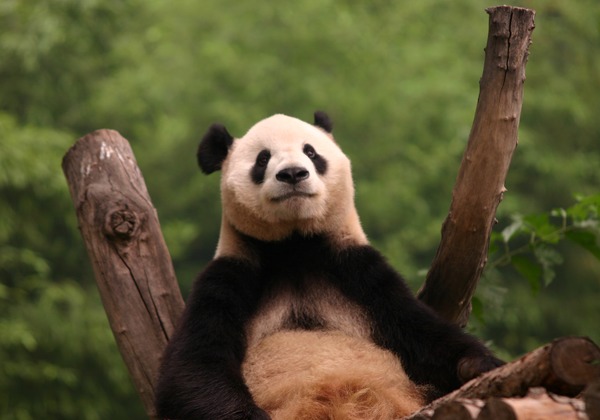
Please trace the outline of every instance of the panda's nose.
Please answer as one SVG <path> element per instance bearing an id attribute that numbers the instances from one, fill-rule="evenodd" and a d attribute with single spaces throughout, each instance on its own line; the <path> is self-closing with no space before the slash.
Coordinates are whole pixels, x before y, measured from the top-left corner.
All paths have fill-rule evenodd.
<path id="1" fill-rule="evenodd" d="M 283 182 L 294 185 L 308 178 L 309 176 L 309 171 L 302 167 L 291 167 L 280 170 L 276 175 L 276 179 L 281 182 Z"/>

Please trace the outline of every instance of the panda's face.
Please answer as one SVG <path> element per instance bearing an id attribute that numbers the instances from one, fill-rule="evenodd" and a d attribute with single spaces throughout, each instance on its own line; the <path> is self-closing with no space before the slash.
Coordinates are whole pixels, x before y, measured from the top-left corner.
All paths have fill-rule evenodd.
<path id="1" fill-rule="evenodd" d="M 331 135 L 331 123 L 327 114 L 316 112 L 314 125 L 283 115 L 276 115 L 261 121 L 252 127 L 244 137 L 235 140 L 222 125 L 213 124 L 200 143 L 197 156 L 202 171 L 208 174 L 222 169 L 221 190 L 223 218 L 217 255 L 239 255 L 243 253 L 239 233 L 267 241 L 281 240 L 296 232 L 305 235 L 324 234 L 338 246 L 367 243 L 354 204 L 354 190 L 349 160 L 334 141 Z"/>
<path id="2" fill-rule="evenodd" d="M 234 213 L 231 222 L 244 232 L 256 237 L 256 232 L 245 232 L 245 218 L 257 219 L 269 228 L 276 229 L 285 226 L 300 230 L 308 226 L 313 227 L 330 216 L 335 207 L 343 203 L 334 201 L 342 196 L 353 198 L 353 194 L 349 160 L 324 130 L 296 119 L 282 115 L 276 115 L 258 123 L 243 137 L 233 142 L 227 158 L 223 163 L 222 192 L 224 198 L 233 200 L 223 206 L 229 210 L 234 203 L 236 208 L 244 208 L 247 214 Z"/>

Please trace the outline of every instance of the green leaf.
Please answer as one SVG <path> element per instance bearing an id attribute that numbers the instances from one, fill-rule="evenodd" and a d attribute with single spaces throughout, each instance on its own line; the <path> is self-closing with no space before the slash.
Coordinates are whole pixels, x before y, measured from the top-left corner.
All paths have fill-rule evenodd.
<path id="1" fill-rule="evenodd" d="M 587 196 L 588 197 L 579 198 L 577 203 L 567 209 L 567 214 L 573 218 L 574 223 L 578 224 L 577 223 L 591 219 L 595 219 L 597 221 L 600 211 L 600 193 L 595 195 Z"/>
<path id="2" fill-rule="evenodd" d="M 535 214 L 531 214 L 523 217 L 523 221 L 531 228 L 535 230 L 540 230 L 544 228 L 549 225 L 549 216 L 545 213 L 537 213 Z"/>
<path id="3" fill-rule="evenodd" d="M 561 264 L 563 260 L 562 256 L 555 249 L 545 245 L 541 244 L 533 248 L 533 252 L 537 260 L 542 268 L 542 277 L 544 282 L 544 286 L 548 286 L 553 280 L 555 276 L 554 266 Z"/>
<path id="4" fill-rule="evenodd" d="M 598 238 L 595 233 L 589 230 L 578 229 L 566 232 L 566 238 L 582 247 L 591 253 L 596 259 L 600 260 L 600 247 L 598 244 Z"/>
<path id="5" fill-rule="evenodd" d="M 542 266 L 523 255 L 517 255 L 512 258 L 511 262 L 513 266 L 521 275 L 527 279 L 530 285 L 533 292 L 535 293 L 539 292 L 540 288 L 542 275 L 543 271 Z"/>
<path id="6" fill-rule="evenodd" d="M 519 216 L 515 216 L 513 219 L 513 223 L 512 223 L 508 226 L 502 230 L 501 234 L 503 239 L 505 243 L 508 243 L 513 236 L 519 231 L 522 230 L 523 226 L 523 219 Z"/>
<path id="7" fill-rule="evenodd" d="M 524 223 L 528 226 L 535 235 L 543 241 L 554 244 L 559 242 L 561 238 L 560 232 L 550 221 L 549 215 L 545 213 L 535 214 L 529 215 L 523 218 Z"/>
<path id="8" fill-rule="evenodd" d="M 567 212 L 565 209 L 561 208 L 557 208 L 552 210 L 551 209 L 550 215 L 556 217 L 561 217 L 561 219 L 565 220 L 567 217 Z"/>

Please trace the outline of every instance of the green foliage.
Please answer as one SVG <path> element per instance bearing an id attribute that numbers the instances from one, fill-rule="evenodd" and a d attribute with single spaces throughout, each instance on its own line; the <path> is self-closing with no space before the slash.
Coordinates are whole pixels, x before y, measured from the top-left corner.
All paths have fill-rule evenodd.
<path id="1" fill-rule="evenodd" d="M 184 292 L 214 252 L 220 221 L 218 176 L 200 176 L 193 156 L 199 140 L 209 123 L 221 121 L 238 137 L 256 120 L 280 111 L 309 120 L 314 109 L 324 109 L 334 117 L 336 138 L 353 162 L 359 214 L 370 239 L 417 288 L 434 254 L 475 107 L 487 30 L 486 6 L 477 0 L 403 2 L 328 0 L 301 0 L 287 3 L 208 1 L 5 0 L 0 3 L 0 292 L 0 418 L 141 418 L 141 410 L 116 350 L 97 295 L 60 166 L 61 157 L 76 137 L 101 127 L 115 128 L 130 140 L 152 197 Z M 500 208 L 498 232 L 493 239 L 495 251 L 474 303 L 474 328 L 508 358 L 560 335 L 583 334 L 600 341 L 597 303 L 600 298 L 597 216 L 600 157 L 600 121 L 596 116 L 600 102 L 600 3 L 590 0 L 573 3 L 539 0 L 518 3 L 538 10 L 528 69 L 519 143 L 506 184 L 510 190 Z M 584 197 L 573 206 L 549 213 L 545 210 L 567 206 L 576 191 Z"/>
<path id="2" fill-rule="evenodd" d="M 0 39 L 0 77 L 1 83 L 0 108 L 18 117 L 20 122 L 38 125 L 75 129 L 85 126 L 85 106 L 96 85 L 107 74 L 114 70 L 118 64 L 111 52 L 118 28 L 126 24 L 131 14 L 135 12 L 136 0 L 109 2 L 99 0 L 5 0 L 0 7 L 0 25 L 3 29 Z"/>
<path id="3" fill-rule="evenodd" d="M 0 417 L 14 419 L 55 418 L 79 418 L 90 419 L 139 417 L 142 412 L 118 353 L 99 300 L 94 290 L 84 285 L 90 278 L 88 265 L 80 263 L 85 259 L 74 223 L 73 210 L 62 174 L 58 168 L 63 154 L 72 142 L 72 135 L 52 129 L 18 125 L 14 118 L 0 112 L 0 196 L 0 299 L 0 387 Z"/>
<path id="4" fill-rule="evenodd" d="M 131 387 L 130 381 L 121 361 L 101 305 L 96 296 L 72 281 L 64 281 L 54 284 L 41 273 L 14 287 L 0 289 L 0 357 L 3 361 L 0 371 L 0 417 L 9 419 L 66 418 L 98 419 L 113 418 L 142 418 L 141 405 Z"/>
<path id="5" fill-rule="evenodd" d="M 493 260 L 488 267 L 492 269 L 502 266 L 511 265 L 524 277 L 528 280 L 533 290 L 538 293 L 541 286 L 547 286 L 556 277 L 554 267 L 564 261 L 558 248 L 566 239 L 590 252 L 600 262 L 600 228 L 599 224 L 600 194 L 586 197 L 579 197 L 578 202 L 567 209 L 558 208 L 548 213 L 533 214 L 526 216 L 514 215 L 512 222 L 500 232 L 493 232 L 490 243 L 490 250 Z"/>
<path id="6" fill-rule="evenodd" d="M 82 107 L 97 76 L 108 68 L 101 55 L 104 43 L 110 40 L 110 25 L 103 27 L 112 17 L 102 2 L 86 1 L 39 2 L 7 1 L 0 6 L 0 126 L 0 358 L 0 418 L 15 419 L 53 418 L 62 419 L 141 418 L 143 412 L 119 355 L 96 292 L 91 283 L 91 274 L 76 226 L 73 209 L 60 167 L 62 156 L 72 143 L 79 125 L 85 126 L 85 120 L 80 120 Z"/>
<path id="7" fill-rule="evenodd" d="M 585 197 L 578 197 L 576 203 L 565 209 L 561 208 L 545 213 L 536 213 L 525 216 L 513 215 L 511 223 L 492 235 L 490 246 L 490 261 L 487 265 L 482 284 L 474 301 L 473 311 L 475 328 L 482 335 L 492 337 L 500 353 L 509 359 L 556 337 L 556 331 L 565 331 L 564 335 L 587 335 L 598 341 L 597 294 L 600 254 L 600 228 L 599 223 L 600 193 Z M 537 326 L 534 335 L 529 328 L 530 324 Z M 519 282 L 519 277 L 526 279 L 527 283 Z"/>

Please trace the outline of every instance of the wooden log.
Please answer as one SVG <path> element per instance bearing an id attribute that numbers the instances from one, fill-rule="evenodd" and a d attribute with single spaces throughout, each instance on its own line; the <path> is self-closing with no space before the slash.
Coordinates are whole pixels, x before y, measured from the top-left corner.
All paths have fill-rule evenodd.
<path id="1" fill-rule="evenodd" d="M 430 419 L 477 420 L 576 420 L 597 419 L 586 404 L 580 399 L 558 396 L 548 393 L 542 388 L 532 388 L 524 398 L 491 398 L 486 400 L 476 399 L 459 399 L 447 402 L 433 410 L 429 410 L 415 418 L 422 420 Z"/>
<path id="2" fill-rule="evenodd" d="M 480 376 L 470 381 L 457 390 L 433 402 L 413 415 L 416 420 L 420 414 L 436 412 L 437 408 L 450 402 L 462 399 L 484 399 L 492 397 L 501 398 L 521 397 L 525 396 L 530 388 L 537 387 L 542 387 L 555 394 L 570 397 L 578 395 L 587 386 L 600 378 L 600 349 L 596 344 L 586 337 L 569 337 L 556 340 L 525 355 L 519 359 Z M 408 419 L 414 419 L 411 415 Z"/>
<path id="3" fill-rule="evenodd" d="M 99 130 L 82 137 L 65 155 L 62 165 L 75 207 L 80 228 L 94 271 L 99 291 L 120 351 L 149 417 L 155 417 L 154 402 L 154 386 L 160 363 L 160 358 L 184 306 L 169 254 L 162 236 L 156 211 L 153 207 L 142 176 L 128 142 L 114 130 Z"/>
<path id="4" fill-rule="evenodd" d="M 461 420 L 468 420 L 475 419 L 485 405 L 487 403 L 482 399 L 476 399 L 456 398 L 456 399 L 445 401 L 444 403 L 437 405 L 430 405 L 408 416 L 401 418 L 404 420 L 417 420 L 438 419 L 442 420 L 446 419 Z"/>
<path id="5" fill-rule="evenodd" d="M 591 419 L 587 413 L 585 405 L 581 400 L 565 397 L 559 397 L 548 393 L 542 388 L 532 388 L 525 398 L 509 398 L 505 399 L 493 398 L 489 399 L 476 418 L 478 420 L 574 420 Z"/>
<path id="6" fill-rule="evenodd" d="M 472 127 L 456 181 L 449 213 L 442 227 L 441 241 L 425 282 L 418 295 L 420 299 L 438 312 L 443 318 L 462 326 L 466 326 L 471 310 L 471 299 L 486 262 L 490 236 L 495 220 L 496 210 L 506 190 L 504 184 L 513 153 L 518 143 L 518 129 L 522 104 L 523 88 L 528 51 L 534 26 L 535 11 L 507 6 L 486 9 L 489 14 L 489 30 L 479 97 Z"/>
<path id="7" fill-rule="evenodd" d="M 459 420 L 471 420 L 480 411 L 476 400 L 470 400 L 458 399 L 460 400 L 451 401 L 437 408 L 432 414 L 431 419 L 434 420 L 444 420 L 448 419 Z"/>

